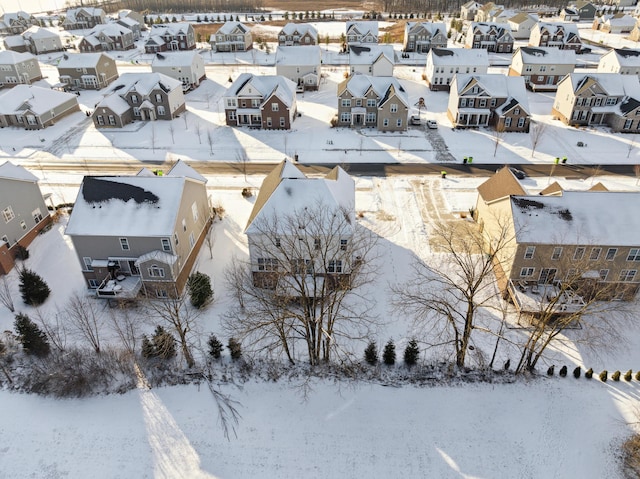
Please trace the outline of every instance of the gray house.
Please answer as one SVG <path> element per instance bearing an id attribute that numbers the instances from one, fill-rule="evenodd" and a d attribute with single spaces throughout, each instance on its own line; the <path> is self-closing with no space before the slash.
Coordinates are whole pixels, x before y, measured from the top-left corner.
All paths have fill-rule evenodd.
<path id="1" fill-rule="evenodd" d="M 135 120 L 147 121 L 162 120 L 171 120 L 175 118 L 186 109 L 184 96 L 181 82 L 160 73 L 125 73 L 111 85 L 103 100 L 98 103 L 92 115 L 94 124 L 97 128 L 112 127 L 120 128 Z"/>
<path id="2" fill-rule="evenodd" d="M 36 26 L 32 26 L 19 36 L 10 36 L 5 38 L 5 48 L 20 52 L 30 52 L 34 55 L 60 51 L 64 50 L 61 39 L 57 32 L 51 29 Z"/>
<path id="3" fill-rule="evenodd" d="M 5 87 L 9 87 L 18 84 L 30 84 L 43 78 L 39 64 L 36 57 L 29 53 L 21 53 L 10 51 L 0 51 L 0 88 Z"/>
<path id="4" fill-rule="evenodd" d="M 205 67 L 204 61 L 201 55 L 195 51 L 184 51 L 182 52 L 173 52 L 157 53 L 151 64 L 152 72 L 161 73 L 182 83 L 183 89 L 185 91 L 195 88 L 206 78 Z"/>
<path id="5" fill-rule="evenodd" d="M 52 222 L 46 205 L 38 185 L 38 178 L 24 168 L 7 161 L 0 165 L 0 210 L 2 214 L 0 221 L 0 275 L 6 274 L 13 268 L 16 251 L 19 245 L 23 247 L 28 247 L 41 230 Z"/>
<path id="6" fill-rule="evenodd" d="M 96 25 L 105 23 L 106 19 L 104 10 L 100 8 L 88 7 L 83 7 L 79 8 L 68 9 L 60 26 L 66 30 L 87 29 L 95 27 Z"/>
<path id="7" fill-rule="evenodd" d="M 117 51 L 122 51 L 135 48 L 135 39 L 133 31 L 119 23 L 108 23 L 110 24 L 98 25 L 91 30 L 88 35 L 83 38 L 78 45 L 78 49 L 82 52 L 96 52 L 116 50 Z"/>
<path id="8" fill-rule="evenodd" d="M 279 46 L 276 53 L 276 74 L 283 77 L 287 78 L 296 84 L 298 90 L 317 90 L 319 86 L 321 74 L 321 51 L 320 47 L 316 45 L 310 46 Z"/>
<path id="9" fill-rule="evenodd" d="M 22 84 L 16 86 L 9 91 L 0 94 L 0 127 L 17 126 L 30 130 L 41 129 L 52 125 L 63 117 L 80 110 L 76 95 L 46 88 Z"/>
<path id="10" fill-rule="evenodd" d="M 109 56 L 103 53 L 82 53 L 78 54 L 65 54 L 58 64 L 58 70 L 60 82 L 72 89 L 94 89 L 98 90 L 106 87 L 118 78 L 118 73 L 115 61 Z"/>
<path id="11" fill-rule="evenodd" d="M 8 12 L 0 16 L 0 33 L 7 34 L 20 34 L 29 28 L 34 25 L 39 25 L 38 20 L 32 15 L 23 11 L 16 12 Z"/>
<path id="12" fill-rule="evenodd" d="M 154 298 L 176 297 L 181 294 L 211 223 L 212 216 L 206 189 L 206 179 L 183 162 L 179 160 L 166 175 L 158 176 L 143 168 L 136 176 L 88 176 L 84 178 L 65 232 L 71 238 L 88 287 L 96 290 L 96 296 L 111 299 L 135 298 L 141 293 Z"/>
<path id="13" fill-rule="evenodd" d="M 408 52 L 428 53 L 431 48 L 446 48 L 447 44 L 447 28 L 443 22 L 407 22 L 405 26 L 403 51 Z"/>

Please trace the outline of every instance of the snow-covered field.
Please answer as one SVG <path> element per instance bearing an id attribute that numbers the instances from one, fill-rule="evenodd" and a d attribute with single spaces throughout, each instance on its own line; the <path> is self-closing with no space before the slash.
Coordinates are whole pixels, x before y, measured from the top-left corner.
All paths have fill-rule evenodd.
<path id="1" fill-rule="evenodd" d="M 101 396 L 78 400 L 55 400 L 0 391 L 0 479 L 84 477 L 197 478 L 399 477 L 474 478 L 620 478 L 616 456 L 617 446 L 632 430 L 628 423 L 636 421 L 640 383 L 619 383 L 543 377 L 510 384 L 457 384 L 421 387 L 313 380 L 305 396 L 300 378 L 271 383 L 253 379 L 239 387 L 224 383 L 218 386 L 241 404 L 237 435 L 227 442 L 218 423 L 216 407 L 206 387 L 188 386 L 137 390 L 121 395 Z M 0 157 L 28 167 L 41 178 L 42 193 L 53 193 L 55 203 L 74 201 L 81 179 L 96 161 L 160 164 L 171 159 L 234 162 L 244 153 L 253 162 L 275 162 L 298 153 L 301 163 L 386 162 L 433 162 L 435 154 L 425 131 L 418 129 L 391 135 L 329 128 L 329 121 L 336 109 L 335 91 L 345 67 L 327 67 L 328 78 L 319 91 L 299 96 L 300 116 L 289 133 L 225 128 L 220 99 L 229 81 L 244 71 L 271 74 L 276 73 L 265 53 L 255 52 L 255 64 L 251 53 L 230 58 L 236 65 L 208 62 L 206 83 L 187 95 L 188 113 L 173 122 L 135 123 L 122 130 L 96 130 L 84 113 L 77 113 L 42 131 L 30 132 L 13 128 L 0 129 Z M 467 210 L 475 204 L 476 188 L 484 179 L 449 175 L 446 181 L 432 177 L 356 178 L 356 209 L 364 215 L 360 221 L 380 236 L 379 280 L 367 291 L 382 321 L 375 338 L 380 345 L 393 337 L 400 352 L 413 334 L 411 322 L 391 309 L 388 284 L 404 281 L 414 253 L 428 261 L 430 221 Z M 534 119 L 549 125 L 532 157 L 529 134 L 507 134 L 494 155 L 494 139 L 489 131 L 453 131 L 446 117 L 447 94 L 430 92 L 422 82 L 420 67 L 402 66 L 397 71 L 413 105 L 422 96 L 428 106 L 421 116 L 438 121 L 439 131 L 456 160 L 472 155 L 475 163 L 551 163 L 556 156 L 567 156 L 570 162 L 593 164 L 639 163 L 633 136 L 611 135 L 606 129 L 570 129 L 549 117 L 552 94 L 529 94 Z M 226 218 L 215 224 L 215 255 L 213 261 L 204 247 L 196 267 L 214 279 L 216 299 L 201 319 L 202 334 L 213 332 L 226 339 L 219 320 L 231 304 L 224 281 L 224 270 L 233 255 L 247 255 L 246 239 L 242 233 L 254 201 L 239 194 L 244 186 L 260 187 L 262 176 L 210 176 L 208 186 L 214 203 L 224 205 Z M 85 287 L 70 240 L 64 236 L 65 218 L 51 230 L 35 239 L 28 265 L 43 276 L 53 293 L 41 309 L 42 314 L 55 314 L 72 293 Z M 628 348 L 596 354 L 571 341 L 578 332 L 568 331 L 564 345 L 550 351 L 546 364 L 613 370 L 640 369 L 639 330 L 630 328 Z M 611 190 L 638 190 L 635 178 L 603 177 L 575 180 L 553 177 L 525 179 L 523 183 L 533 194 L 556 180 L 568 189 L 586 189 L 601 180 Z M 138 55 L 134 61 L 121 58 L 120 71 L 149 71 L 150 56 Z M 492 353 L 493 339 L 477 334 L 475 358 Z M 420 345 L 423 360 L 450 359 L 443 350 Z M 48 162 L 70 163 L 75 170 L 60 175 L 41 167 Z M 100 97 L 100 92 L 81 92 L 82 110 L 91 110 Z M 516 349 L 502 341 L 497 364 L 516 357 Z M 12 329 L 13 317 L 5 308 L 0 309 L 0 331 Z M 45 58 L 48 84 L 58 82 L 53 58 Z M 514 327 L 507 334 L 516 341 L 523 332 Z M 36 311 L 19 303 L 18 309 L 34 316 Z M 14 270 L 8 278 L 17 290 Z M 352 344 L 358 355 L 365 345 Z"/>

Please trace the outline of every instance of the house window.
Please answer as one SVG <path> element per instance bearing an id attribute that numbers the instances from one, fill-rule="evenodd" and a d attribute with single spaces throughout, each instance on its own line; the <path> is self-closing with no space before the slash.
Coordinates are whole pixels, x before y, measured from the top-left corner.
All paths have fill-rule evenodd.
<path id="1" fill-rule="evenodd" d="M 640 261 L 640 248 L 631 248 L 627 257 L 627 261 Z"/>
<path id="2" fill-rule="evenodd" d="M 314 249 L 316 250 L 320 250 L 321 248 L 321 242 L 320 238 L 315 238 L 314 241 Z"/>
<path id="3" fill-rule="evenodd" d="M 116 121 L 114 115 L 109 115 L 108 117 L 108 121 L 110 125 L 114 126 L 116 125 Z M 100 116 L 99 118 L 101 118 Z"/>
<path id="4" fill-rule="evenodd" d="M 390 107 L 390 112 L 393 113 L 397 113 L 398 109 L 398 105 L 396 104 L 391 104 Z"/>
<path id="5" fill-rule="evenodd" d="M 543 284 L 547 284 L 552 283 L 554 279 L 557 272 L 557 268 L 543 268 L 541 271 L 539 279 L 539 283 Z"/>
<path id="6" fill-rule="evenodd" d="M 330 260 L 327 267 L 327 272 L 330 273 L 343 273 L 342 260 Z"/>
<path id="7" fill-rule="evenodd" d="M 397 126 L 398 127 L 402 127 L 402 119 L 400 118 L 398 118 L 396 122 Z"/>
<path id="8" fill-rule="evenodd" d="M 495 107 L 497 103 L 497 101 L 494 97 L 492 100 L 491 98 L 490 105 L 491 107 Z"/>
<path id="9" fill-rule="evenodd" d="M 608 277 L 609 271 L 608 269 L 602 269 L 600 270 L 599 271 L 599 276 L 601 281 L 606 281 L 607 277 Z"/>
<path id="10" fill-rule="evenodd" d="M 166 113 L 165 107 L 161 105 L 160 104 L 157 108 L 157 112 L 159 116 L 164 116 Z"/>
<path id="11" fill-rule="evenodd" d="M 466 107 L 467 104 L 466 99 L 467 98 L 461 98 L 460 101 L 460 107 Z"/>
<path id="12" fill-rule="evenodd" d="M 182 224 L 183 232 L 186 232 L 187 231 L 187 227 L 186 220 L 184 219 L 182 219 Z"/>
<path id="13" fill-rule="evenodd" d="M 197 203 L 195 202 L 193 202 L 191 207 L 193 219 L 195 223 L 196 222 L 198 221 L 198 212 Z"/>
<path id="14" fill-rule="evenodd" d="M 613 261 L 617 253 L 617 248 L 609 248 L 607 251 L 606 256 L 606 260 L 609 261 Z"/>
<path id="15" fill-rule="evenodd" d="M 190 245 L 192 248 L 195 244 L 195 237 L 193 232 L 191 232 L 189 236 Z"/>
<path id="16" fill-rule="evenodd" d="M 166 290 L 164 289 L 156 289 L 156 296 L 159 298 L 168 298 L 168 294 Z"/>
<path id="17" fill-rule="evenodd" d="M 271 117 L 267 117 L 266 122 L 266 126 L 268 127 L 272 127 L 272 119 Z"/>
<path id="18" fill-rule="evenodd" d="M 366 122 L 369 123 L 375 123 L 376 119 L 376 113 L 375 113 L 370 112 L 366 114 Z"/>
<path id="19" fill-rule="evenodd" d="M 294 259 L 291 263 L 291 270 L 292 274 L 301 275 L 313 275 L 313 263 L 308 259 Z"/>
<path id="20" fill-rule="evenodd" d="M 375 107 L 376 105 L 376 99 L 367 99 L 367 107 Z"/>
<path id="21" fill-rule="evenodd" d="M 535 251 L 535 246 L 527 246 L 526 251 L 525 249 L 524 259 L 532 259 L 534 255 Z"/>
<path id="22" fill-rule="evenodd" d="M 505 123 L 504 123 L 506 128 L 512 127 L 511 126 L 512 118 L 510 117 L 506 117 L 505 119 Z"/>
<path id="23" fill-rule="evenodd" d="M 120 245 L 122 250 L 126 251 L 130 250 L 129 244 L 127 238 L 120 238 L 119 241 L 120 241 Z"/>
<path id="24" fill-rule="evenodd" d="M 104 117 L 101 115 L 96 116 L 98 125 L 103 125 L 105 124 Z"/>
<path id="25" fill-rule="evenodd" d="M 277 103 L 272 103 L 271 106 L 272 111 L 274 112 L 278 112 L 279 110 L 279 104 Z"/>
<path id="26" fill-rule="evenodd" d="M 592 249 L 590 255 L 590 260 L 598 260 L 600 256 L 602 249 L 603 248 L 595 247 L 593 248 Z"/>
<path id="27" fill-rule="evenodd" d="M 563 248 L 561 247 L 555 247 L 552 254 L 551 259 L 553 260 L 557 260 L 561 258 Z"/>
<path id="28" fill-rule="evenodd" d="M 150 277 L 155 278 L 164 278 L 165 276 L 164 268 L 162 268 L 154 264 L 149 268 L 148 269 L 148 273 Z"/>
<path id="29" fill-rule="evenodd" d="M 279 248 L 281 247 L 281 239 L 278 237 L 276 237 L 274 241 L 276 247 Z"/>
<path id="30" fill-rule="evenodd" d="M 229 112 L 228 113 L 228 119 L 231 121 L 235 121 L 237 118 L 236 111 L 231 111 Z"/>
<path id="31" fill-rule="evenodd" d="M 96 289 L 99 287 L 99 283 L 97 279 L 89 279 L 88 282 L 90 288 L 92 289 Z"/>
<path id="32" fill-rule="evenodd" d="M 258 258 L 258 271 L 262 271 L 273 272 L 278 270 L 279 266 L 279 260 L 272 258 Z"/>
<path id="33" fill-rule="evenodd" d="M 40 210 L 39 208 L 32 211 L 32 216 L 34 220 L 34 221 L 37 225 L 43 218 Z"/>
<path id="34" fill-rule="evenodd" d="M 634 281 L 637 270 L 621 270 L 620 274 L 619 275 L 619 281 L 624 282 L 630 282 Z"/>
<path id="35" fill-rule="evenodd" d="M 361 107 L 362 105 L 362 99 L 356 99 L 355 102 L 356 107 Z"/>
<path id="36" fill-rule="evenodd" d="M 167 238 L 162 238 L 161 241 L 162 246 L 162 250 L 167 252 L 171 252 L 170 240 Z"/>
<path id="37" fill-rule="evenodd" d="M 177 234 L 178 233 L 174 233 L 174 242 L 176 246 L 179 244 L 179 240 Z"/>
<path id="38" fill-rule="evenodd" d="M 341 239 L 340 242 L 340 248 L 342 251 L 346 251 L 347 249 L 348 244 L 348 240 L 346 239 Z"/>
<path id="39" fill-rule="evenodd" d="M 134 116 L 138 117 L 142 116 L 140 115 L 140 111 L 139 107 L 135 107 L 134 106 L 133 111 Z"/>
<path id="40" fill-rule="evenodd" d="M 342 99 L 341 102 L 341 106 L 344 107 L 350 107 L 351 105 L 351 100 L 349 99 Z"/>
<path id="41" fill-rule="evenodd" d="M 285 127 L 285 119 L 284 117 L 280 117 L 279 122 L 280 127 Z"/>
<path id="42" fill-rule="evenodd" d="M 237 102 L 235 98 L 230 98 L 226 99 L 226 106 L 229 108 L 236 108 L 237 106 Z"/>
<path id="43" fill-rule="evenodd" d="M 623 129 L 630 129 L 632 125 L 633 121 L 634 120 L 629 119 L 625 121 Z"/>
<path id="44" fill-rule="evenodd" d="M 584 247 L 577 247 L 575 250 L 573 259 L 576 260 L 580 260 L 584 257 L 585 249 Z"/>
<path id="45" fill-rule="evenodd" d="M 520 117 L 517 124 L 518 128 L 523 128 L 525 123 L 525 118 L 521 117 Z"/>
<path id="46" fill-rule="evenodd" d="M 138 103 L 138 99 L 137 95 L 131 95 L 131 100 L 133 104 L 137 104 Z"/>
<path id="47" fill-rule="evenodd" d="M 92 262 L 92 258 L 90 257 L 83 257 L 83 262 L 85 267 L 85 271 L 93 271 Z"/>
<path id="48" fill-rule="evenodd" d="M 526 268 L 522 268 L 520 272 L 520 277 L 530 277 L 534 275 L 535 269 L 536 268 L 530 267 L 524 267 Z"/>
<path id="49" fill-rule="evenodd" d="M 21 222 L 20 220 L 20 225 L 23 230 L 26 230 L 27 228 L 26 222 L 23 219 Z"/>
<path id="50" fill-rule="evenodd" d="M 158 103 L 163 101 L 162 95 L 160 94 L 156 94 L 155 97 L 156 102 L 158 102 Z"/>
<path id="51" fill-rule="evenodd" d="M 351 120 L 351 114 L 349 113 L 341 113 L 340 120 L 343 123 L 349 123 Z"/>
<path id="52" fill-rule="evenodd" d="M 6 223 L 7 223 L 16 217 L 13 211 L 11 206 L 7 206 L 3 211 L 3 216 Z"/>
<path id="53" fill-rule="evenodd" d="M 383 125 L 384 127 L 388 127 L 389 125 L 389 120 L 388 118 L 384 118 L 383 121 Z"/>
<path id="54" fill-rule="evenodd" d="M 485 108 L 486 106 L 486 99 L 480 99 L 479 102 L 479 108 Z"/>

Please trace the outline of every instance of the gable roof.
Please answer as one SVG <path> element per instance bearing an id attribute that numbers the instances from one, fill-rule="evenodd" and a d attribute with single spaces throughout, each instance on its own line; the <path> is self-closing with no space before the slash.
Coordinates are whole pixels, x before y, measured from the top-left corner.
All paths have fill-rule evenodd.
<path id="1" fill-rule="evenodd" d="M 301 35 L 308 34 L 313 37 L 317 39 L 318 35 L 316 28 L 310 24 L 306 23 L 287 23 L 282 29 L 280 33 L 287 35 L 291 35 L 297 31 Z"/>
<path id="2" fill-rule="evenodd" d="M 317 45 L 311 45 L 309 46 L 278 46 L 276 53 L 276 65 L 289 65 L 293 66 L 300 65 L 321 65 L 321 48 Z"/>
<path id="3" fill-rule="evenodd" d="M 486 91 L 489 96 L 493 98 L 503 98 L 516 100 L 525 111 L 530 112 L 524 78 L 520 76 L 506 76 L 502 74 L 457 74 L 454 78 L 453 82 L 455 83 L 457 93 L 460 94 L 471 82 L 475 81 L 479 87 Z M 502 109 L 506 111 L 506 105 L 502 105 Z"/>
<path id="4" fill-rule="evenodd" d="M 492 202 L 513 195 L 527 195 L 528 193 L 510 170 L 510 167 L 503 167 L 496 172 L 493 176 L 479 186 L 478 189 L 479 196 L 486 202 Z"/>
<path id="5" fill-rule="evenodd" d="M 182 90 L 182 84 L 180 81 L 158 72 L 146 72 L 130 73 L 124 73 L 110 85 L 106 95 L 116 93 L 124 95 L 129 91 L 135 91 L 143 96 L 150 94 L 153 90 L 158 88 L 166 92 L 178 89 Z"/>
<path id="6" fill-rule="evenodd" d="M 574 93 L 581 89 L 589 79 L 594 80 L 608 95 L 615 96 L 632 96 L 640 99 L 640 83 L 637 75 L 622 75 L 615 73 L 571 73 L 564 77 L 559 83 L 569 82 Z"/>
<path id="7" fill-rule="evenodd" d="M 32 26 L 20 35 L 26 39 L 33 39 L 60 38 L 59 34 L 55 31 L 48 28 L 41 27 L 37 26 Z"/>
<path id="8" fill-rule="evenodd" d="M 193 28 L 190 23 L 184 22 L 178 22 L 176 23 L 154 24 L 151 29 L 150 36 L 159 36 L 168 35 L 175 36 L 181 34 L 186 34 L 189 30 Z"/>
<path id="9" fill-rule="evenodd" d="M 622 66 L 631 67 L 636 66 L 640 66 L 640 50 L 629 49 L 625 48 L 617 49 L 612 49 L 603 56 L 611 55 L 615 56 L 618 62 Z"/>
<path id="10" fill-rule="evenodd" d="M 237 96 L 244 86 L 250 83 L 252 87 L 254 87 L 264 100 L 272 95 L 276 95 L 285 105 L 290 106 L 294 104 L 296 86 L 294 82 L 282 76 L 276 75 L 256 75 L 249 73 L 242 73 L 232 84 L 223 95 L 224 97 Z"/>
<path id="11" fill-rule="evenodd" d="M 31 85 L 20 84 L 15 86 L 9 91 L 0 94 L 0 114 L 20 114 L 27 110 L 39 115 L 48 111 L 70 100 L 74 100 L 77 105 L 77 97 L 73 94 Z"/>
<path id="12" fill-rule="evenodd" d="M 2 50 L 0 53 L 0 64 L 6 65 L 8 64 L 15 65 L 15 64 L 34 59 L 36 59 L 36 57 L 30 53 L 26 52 L 17 52 L 10 50 Z"/>
<path id="13" fill-rule="evenodd" d="M 154 56 L 151 64 L 152 68 L 156 66 L 191 66 L 194 60 L 198 58 L 202 58 L 197 51 L 193 50 L 183 50 L 185 51 L 168 52 L 156 53 Z"/>
<path id="14" fill-rule="evenodd" d="M 97 52 L 99 53 L 66 53 L 59 59 L 58 68 L 95 68 L 101 60 L 103 56 L 109 60 L 114 61 L 111 57 L 103 53 Z"/>
<path id="15" fill-rule="evenodd" d="M 0 165 L 0 178 L 4 179 L 8 179 L 32 182 L 34 183 L 38 181 L 37 177 L 23 167 L 12 163 L 9 160 Z"/>
<path id="16" fill-rule="evenodd" d="M 377 37 L 378 35 L 378 21 L 348 21 L 346 24 L 346 32 L 348 33 L 354 30 L 358 33 L 362 35 L 369 33 Z"/>
<path id="17" fill-rule="evenodd" d="M 540 194 L 538 195 L 555 195 L 562 194 L 564 190 L 563 189 L 560 184 L 556 181 L 555 181 L 538 193 Z"/>
<path id="18" fill-rule="evenodd" d="M 175 177 L 182 177 L 189 178 L 206 183 L 207 179 L 191 167 L 185 162 L 183 160 L 179 159 L 172 167 L 169 171 L 166 176 Z"/>
<path id="19" fill-rule="evenodd" d="M 232 34 L 235 30 L 239 30 L 241 33 L 245 34 L 249 32 L 249 28 L 240 22 L 238 21 L 227 21 L 220 27 L 216 33 L 225 34 Z"/>
<path id="20" fill-rule="evenodd" d="M 554 47 L 519 47 L 512 56 L 521 55 L 523 64 L 529 64 L 556 65 L 560 64 L 565 65 L 576 65 L 576 54 L 574 50 L 570 49 L 561 49 Z"/>
<path id="21" fill-rule="evenodd" d="M 489 60 L 488 51 L 484 49 L 450 48 L 431 48 L 428 54 L 428 57 L 434 65 L 444 65 L 477 66 L 489 66 Z"/>
<path id="22" fill-rule="evenodd" d="M 405 35 L 410 33 L 414 31 L 418 31 L 423 29 L 430 33 L 432 37 L 433 36 L 440 33 L 446 36 L 447 34 L 447 30 L 444 22 L 407 22 L 405 25 Z"/>
<path id="23" fill-rule="evenodd" d="M 343 169 L 337 166 L 327 175 L 323 178 L 308 178 L 294 165 L 288 160 L 284 160 L 266 177 L 262 184 L 245 230 L 247 235 L 258 231 L 252 227 L 257 222 L 281 215 L 289 215 L 308 206 L 314 206 L 321 202 L 323 206 L 330 207 L 343 208 L 352 215 L 355 207 L 355 182 Z"/>
<path id="24" fill-rule="evenodd" d="M 370 45 L 349 45 L 349 63 L 355 65 L 370 65 L 377 61 L 382 56 L 386 58 L 391 64 L 395 64 L 395 53 L 392 45 L 381 45 L 374 44 Z"/>
<path id="25" fill-rule="evenodd" d="M 364 97 L 369 90 L 372 90 L 381 101 L 387 97 L 392 89 L 402 102 L 408 106 L 408 97 L 406 91 L 395 77 L 377 77 L 355 73 L 338 85 L 338 95 L 341 95 L 346 89 L 355 97 Z"/>

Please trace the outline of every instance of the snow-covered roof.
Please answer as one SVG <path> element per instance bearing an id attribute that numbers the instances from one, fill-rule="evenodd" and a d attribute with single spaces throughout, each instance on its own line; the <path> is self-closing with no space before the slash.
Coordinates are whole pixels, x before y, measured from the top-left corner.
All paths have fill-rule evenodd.
<path id="1" fill-rule="evenodd" d="M 152 68 L 155 66 L 192 66 L 194 59 L 201 56 L 195 51 L 190 49 L 190 51 L 168 52 L 156 53 L 152 61 Z"/>
<path id="2" fill-rule="evenodd" d="M 181 34 L 186 34 L 190 27 L 192 28 L 190 24 L 185 22 L 179 22 L 175 23 L 158 24 L 153 25 L 149 36 L 162 35 L 166 35 L 168 34 L 174 36 Z"/>
<path id="3" fill-rule="evenodd" d="M 576 65 L 576 55 L 574 50 L 570 49 L 561 49 L 554 47 L 520 47 L 514 52 L 514 56 L 520 54 L 524 64 L 537 64 L 556 65 L 560 64 L 567 65 Z"/>
<path id="4" fill-rule="evenodd" d="M 507 33 L 511 34 L 511 29 L 509 25 L 505 23 L 483 22 L 471 22 L 469 27 L 470 31 L 475 32 L 480 32 L 484 34 L 489 33 L 492 29 L 497 31 L 498 36 L 502 36 L 503 34 Z"/>
<path id="5" fill-rule="evenodd" d="M 640 235 L 640 216 L 629 213 L 628 208 L 621 208 L 620 205 L 629 205 L 640 204 L 640 192 L 564 191 L 561 196 L 511 196 L 511 209 L 518 243 L 551 244 L 582 244 L 632 246 L 638 246 Z"/>
<path id="6" fill-rule="evenodd" d="M 527 21 L 531 21 L 535 22 L 539 21 L 537 15 L 525 12 L 519 12 L 513 16 L 508 19 L 509 22 L 515 24 L 515 25 L 519 25 Z"/>
<path id="7" fill-rule="evenodd" d="M 324 178 L 308 178 L 294 165 L 288 160 L 284 160 L 266 177 L 262 184 L 244 233 L 249 234 L 257 232 L 253 226 L 261 221 L 269 221 L 269 219 L 280 215 L 287 216 L 307 207 L 316 207 L 319 203 L 329 208 L 343 208 L 350 213 L 354 213 L 355 203 L 355 182 L 343 169 L 337 166 Z"/>
<path id="8" fill-rule="evenodd" d="M 110 94 L 105 97 L 96 105 L 96 109 L 101 108 L 108 108 L 116 114 L 121 115 L 128 111 L 130 108 L 129 104 L 121 97 L 116 94 Z"/>
<path id="9" fill-rule="evenodd" d="M 448 48 L 431 48 L 428 54 L 428 57 L 431 61 L 433 65 L 472 66 L 489 66 L 488 50 L 484 49 Z"/>
<path id="10" fill-rule="evenodd" d="M 563 31 L 567 33 L 567 34 L 572 33 L 579 36 L 577 25 L 575 23 L 561 22 L 539 22 L 533 27 L 541 30 L 545 29 L 554 34 L 559 31 Z"/>
<path id="11" fill-rule="evenodd" d="M 25 38 L 38 39 L 55 38 L 59 38 L 59 34 L 55 31 L 48 28 L 41 27 L 37 26 L 33 26 L 28 29 L 21 34 Z"/>
<path id="12" fill-rule="evenodd" d="M 605 90 L 608 95 L 615 96 L 631 96 L 640 99 L 640 83 L 637 75 L 621 75 L 617 73 L 571 73 L 561 80 L 561 83 L 570 82 L 572 86 L 572 91 L 576 92 L 590 79 L 594 80 Z"/>
<path id="13" fill-rule="evenodd" d="M 189 178 L 206 183 L 207 179 L 191 167 L 184 161 L 179 159 L 172 167 L 166 176 L 175 177 L 184 177 Z"/>
<path id="14" fill-rule="evenodd" d="M 353 65 L 370 65 L 376 61 L 381 55 L 388 59 L 390 63 L 395 64 L 395 53 L 392 45 L 384 45 L 373 44 L 369 45 L 351 45 L 349 48 L 349 62 Z"/>
<path id="15" fill-rule="evenodd" d="M 218 29 L 217 33 L 224 34 L 230 34 L 237 30 L 244 34 L 248 32 L 249 28 L 240 22 L 238 21 L 227 21 Z"/>
<path id="16" fill-rule="evenodd" d="M 611 55 L 615 56 L 620 66 L 627 67 L 635 67 L 640 66 L 640 50 L 636 50 L 624 48 L 622 49 L 613 49 L 611 50 L 601 57 L 601 62 L 604 57 Z"/>
<path id="17" fill-rule="evenodd" d="M 32 182 L 37 182 L 38 178 L 30 172 L 23 167 L 12 163 L 9 160 L 0 165 L 0 178 L 9 179 Z"/>
<path id="18" fill-rule="evenodd" d="M 430 33 L 432 36 L 441 33 L 446 36 L 447 34 L 447 30 L 446 25 L 442 22 L 407 22 L 405 25 L 405 35 L 420 31 L 423 29 Z"/>
<path id="19" fill-rule="evenodd" d="M 117 23 L 121 24 L 122 25 L 123 24 L 128 27 L 135 27 L 140 25 L 140 23 L 136 20 L 130 17 L 124 16 L 122 16 L 118 18 Z"/>
<path id="20" fill-rule="evenodd" d="M 406 91 L 395 77 L 377 77 L 359 74 L 353 74 L 344 84 L 346 89 L 355 97 L 364 97 L 369 89 L 373 89 L 379 99 L 385 98 L 392 88 L 399 98 L 408 106 L 408 99 Z M 338 94 L 339 96 L 344 90 L 340 91 L 340 84 Z"/>
<path id="21" fill-rule="evenodd" d="M 36 86 L 20 84 L 15 86 L 10 90 L 4 93 L 0 94 L 0 114 L 17 114 L 28 110 L 38 115 L 48 111 L 74 98 L 77 104 L 77 97 L 73 94 Z"/>
<path id="22" fill-rule="evenodd" d="M 6 46 L 10 48 L 24 46 L 25 42 L 24 38 L 20 35 L 11 35 L 4 38 L 4 42 Z"/>
<path id="23" fill-rule="evenodd" d="M 174 255 L 170 253 L 158 250 L 157 250 L 141 255 L 135 262 L 136 266 L 139 266 L 144 263 L 150 261 L 158 261 L 167 264 L 172 265 L 178 260 L 178 256 Z"/>
<path id="24" fill-rule="evenodd" d="M 58 64 L 58 68 L 95 68 L 98 64 L 103 56 L 112 61 L 114 59 L 103 53 L 65 53 L 61 58 Z"/>
<path id="25" fill-rule="evenodd" d="M 346 28 L 347 34 L 354 30 L 363 35 L 369 33 L 377 37 L 378 35 L 378 21 L 348 21 L 346 24 Z"/>
<path id="26" fill-rule="evenodd" d="M 8 12 L 3 14 L 0 18 L 3 22 L 9 25 L 13 22 L 20 20 L 30 22 L 32 15 L 24 11 L 19 11 L 17 12 Z"/>
<path id="27" fill-rule="evenodd" d="M 480 88 L 487 92 L 490 97 L 495 98 L 510 98 L 516 100 L 525 111 L 530 112 L 527 93 L 524 78 L 520 76 L 506 76 L 502 74 L 457 74 L 454 79 L 456 83 L 457 92 L 460 93 L 466 88 L 469 83 L 475 80 Z"/>
<path id="28" fill-rule="evenodd" d="M 236 97 L 240 92 L 248 83 L 259 92 L 263 99 L 265 99 L 273 94 L 277 95 L 287 106 L 291 106 L 295 98 L 295 94 L 296 86 L 294 82 L 282 76 L 274 75 L 262 75 L 258 76 L 250 73 L 242 73 L 232 84 L 227 90 L 224 95 L 226 97 Z"/>
<path id="29" fill-rule="evenodd" d="M 184 177 L 146 176 L 86 176 L 83 181 L 66 229 L 66 234 L 71 235 L 100 236 L 172 236 L 186 180 Z"/>
<path id="30" fill-rule="evenodd" d="M 76 18 L 79 13 L 83 12 L 92 17 L 100 17 L 104 15 L 104 10 L 100 8 L 88 7 L 83 7 L 79 8 L 67 9 L 65 16 L 65 23 L 76 23 Z"/>
<path id="31" fill-rule="evenodd" d="M 101 33 L 108 36 L 112 37 L 116 37 L 132 33 L 132 31 L 128 28 L 115 22 L 111 23 L 97 25 L 89 32 L 89 36 L 93 35 L 97 35 Z"/>
<path id="32" fill-rule="evenodd" d="M 128 72 L 123 74 L 111 84 L 107 93 L 108 94 L 116 92 L 120 94 L 124 94 L 129 91 L 134 90 L 144 97 L 157 88 L 159 88 L 166 92 L 181 88 L 183 84 L 179 81 L 161 73 L 155 72 Z"/>
<path id="33" fill-rule="evenodd" d="M 4 50 L 0 52 L 0 64 L 7 65 L 14 65 L 26 61 L 35 59 L 36 57 L 30 53 L 26 52 L 17 52 L 10 50 Z"/>
<path id="34" fill-rule="evenodd" d="M 278 46 L 276 53 L 276 65 L 319 65 L 321 62 L 321 48 L 317 45 L 312 45 L 310 46 Z"/>
<path id="35" fill-rule="evenodd" d="M 318 35 L 317 30 L 311 25 L 307 23 L 287 23 L 282 29 L 280 33 L 286 35 L 292 35 L 297 31 L 301 36 L 307 33 L 317 39 Z"/>

